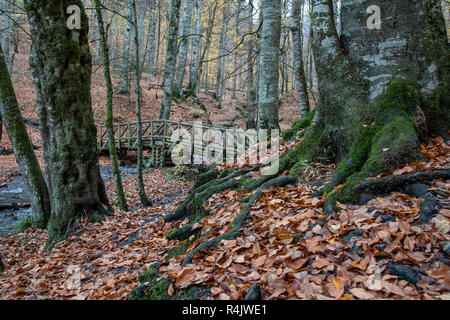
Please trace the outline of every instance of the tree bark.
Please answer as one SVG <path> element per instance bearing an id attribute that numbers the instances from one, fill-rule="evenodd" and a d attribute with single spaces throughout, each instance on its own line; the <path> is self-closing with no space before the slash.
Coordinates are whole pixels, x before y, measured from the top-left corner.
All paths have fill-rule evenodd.
<path id="1" fill-rule="evenodd" d="M 279 129 L 278 119 L 279 97 L 279 65 L 281 26 L 281 4 L 279 0 L 262 0 L 263 22 L 260 49 L 260 53 L 259 70 L 260 74 L 258 104 L 258 129 Z"/>
<path id="2" fill-rule="evenodd" d="M 120 210 L 124 211 L 128 211 L 128 206 L 126 200 L 119 168 L 117 160 L 117 154 L 113 129 L 113 87 L 111 79 L 110 67 L 109 52 L 104 26 L 100 0 L 95 0 L 95 5 L 99 32 L 103 55 L 103 61 L 104 75 L 106 84 L 107 96 L 107 108 L 106 129 L 108 133 L 110 155 L 113 172 L 118 203 Z"/>
<path id="3" fill-rule="evenodd" d="M 297 92 L 298 96 L 299 110 L 302 117 L 306 115 L 310 110 L 309 97 L 307 89 L 306 78 L 304 69 L 303 56 L 303 45 L 302 36 L 303 32 L 302 13 L 301 11 L 302 7 L 302 0 L 293 0 L 292 7 L 292 24 L 291 29 L 293 40 L 293 52 L 295 79 Z"/>
<path id="4" fill-rule="evenodd" d="M 178 46 L 177 41 L 179 25 L 179 18 L 180 14 L 181 0 L 171 0 L 171 9 L 169 22 L 168 26 L 167 37 L 167 49 L 165 66 L 163 87 L 164 91 L 161 110 L 160 115 L 160 119 L 168 120 L 170 117 L 171 109 L 171 105 L 173 97 L 173 90 L 176 67 Z"/>
<path id="5" fill-rule="evenodd" d="M 174 89 L 174 95 L 178 97 L 182 96 L 183 89 L 183 85 L 185 74 L 188 55 L 189 45 L 189 34 L 191 33 L 192 25 L 192 19 L 194 8 L 194 4 L 195 0 L 185 0 L 181 22 L 180 31 L 180 40 L 178 54 L 178 64 Z"/>
<path id="6" fill-rule="evenodd" d="M 130 77 L 131 63 L 130 65 L 131 57 L 131 26 L 132 16 L 131 12 L 130 1 L 126 1 L 127 7 L 126 35 L 125 45 L 123 53 L 122 75 L 121 90 L 118 92 L 121 94 L 126 95 L 130 93 Z"/>
<path id="7" fill-rule="evenodd" d="M 10 25 L 12 25 L 8 16 L 9 6 L 9 1 L 7 0 L 1 0 L 1 8 L 4 13 L 1 16 L 1 29 L 3 30 L 1 33 L 1 45 L 3 49 L 3 53 L 5 57 L 5 61 L 7 65 L 9 71 L 11 71 L 10 56 Z"/>
<path id="8" fill-rule="evenodd" d="M 254 129 L 256 126 L 256 89 L 254 85 L 254 60 L 254 40 L 252 35 L 250 35 L 247 44 L 247 69 L 248 67 L 247 76 L 247 109 L 248 113 L 247 120 L 247 129 Z M 253 31 L 253 8 L 249 3 L 247 6 L 247 28 L 248 28 L 247 32 L 249 33 Z"/>
<path id="9" fill-rule="evenodd" d="M 35 222 L 37 227 L 41 228 L 45 228 L 50 217 L 51 212 L 49 195 L 46 183 L 38 162 L 33 150 L 33 146 L 26 129 L 20 110 L 6 64 L 5 58 L 0 45 L 0 118 L 3 118 L 7 133 L 11 142 L 15 156 L 26 185 L 30 198 Z"/>
<path id="10" fill-rule="evenodd" d="M 202 18 L 203 0 L 197 0 L 196 8 L 197 12 L 196 25 L 195 30 L 195 34 L 192 41 L 191 52 L 191 59 L 189 79 L 188 89 L 187 92 L 189 93 L 191 92 L 195 94 L 195 91 L 197 86 L 199 69 L 200 67 L 200 54 L 201 36 L 200 36 L 202 29 Z"/>
<path id="11" fill-rule="evenodd" d="M 83 3 L 79 0 L 73 0 L 70 4 L 81 7 L 81 30 L 69 30 L 66 26 L 67 18 L 65 13 L 69 4 L 54 0 L 43 1 L 31 0 L 24 3 L 28 16 L 32 38 L 32 50 L 30 58 L 36 95 L 36 104 L 40 122 L 44 157 L 51 203 L 51 214 L 48 227 L 50 243 L 65 235 L 72 221 L 86 210 L 95 210 L 102 213 L 112 213 L 103 207 L 107 206 L 111 211 L 98 165 L 97 133 L 93 116 L 90 92 L 92 59 L 89 47 L 88 30 L 88 19 L 85 13 Z"/>
<path id="12" fill-rule="evenodd" d="M 131 7 L 132 22 L 134 41 L 135 52 L 134 53 L 134 61 L 135 83 L 136 109 L 137 131 L 137 163 L 138 171 L 137 178 L 139 194 L 141 203 L 144 207 L 148 207 L 152 205 L 152 203 L 148 197 L 145 191 L 145 186 L 143 180 L 143 155 L 142 132 L 141 106 L 142 100 L 142 95 L 140 83 L 140 74 L 139 44 L 139 40 L 138 23 L 136 9 L 136 0 L 128 0 L 131 2 L 130 9 Z"/>
<path id="13" fill-rule="evenodd" d="M 152 77 L 154 69 L 155 52 L 156 48 L 156 25 L 155 16 L 153 8 L 152 8 L 150 12 L 149 30 L 148 28 L 148 30 L 150 39 L 149 40 L 149 47 L 148 52 L 149 50 L 148 65 L 148 71 L 149 75 L 148 82 L 148 88 L 149 90 L 152 86 Z"/>
<path id="14" fill-rule="evenodd" d="M 218 52 L 219 58 L 217 64 L 216 85 L 215 92 L 216 98 L 220 103 L 222 100 L 222 90 L 224 83 L 223 84 L 224 79 L 225 59 L 226 57 L 223 56 L 226 50 L 225 45 L 227 41 L 227 37 L 226 33 L 228 22 L 228 15 L 229 9 L 228 2 L 226 2 L 223 9 L 223 13 L 221 25 L 221 30 L 219 42 L 219 54 Z"/>

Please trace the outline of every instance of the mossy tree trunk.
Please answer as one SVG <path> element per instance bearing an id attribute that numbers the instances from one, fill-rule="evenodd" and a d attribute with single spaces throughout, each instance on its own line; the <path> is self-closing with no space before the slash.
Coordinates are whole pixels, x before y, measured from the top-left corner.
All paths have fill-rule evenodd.
<path id="1" fill-rule="evenodd" d="M 51 214 L 48 226 L 50 243 L 65 235 L 72 221 L 84 213 L 94 210 L 98 212 L 110 214 L 112 209 L 109 205 L 103 181 L 100 174 L 98 159 L 97 132 L 94 122 L 91 100 L 91 78 L 92 60 L 89 44 L 88 32 L 89 26 L 83 3 L 79 0 L 68 1 L 46 0 L 27 0 L 25 6 L 29 20 L 32 39 L 32 50 L 30 56 L 30 62 L 36 94 L 36 105 L 40 123 L 44 157 L 51 203 Z M 66 10 L 69 5 L 77 5 L 81 10 L 81 30 L 68 30 Z"/>
<path id="2" fill-rule="evenodd" d="M 130 0 L 131 4 L 131 10 L 133 33 L 135 50 L 134 53 L 134 61 L 135 83 L 136 110 L 137 132 L 137 163 L 138 171 L 137 178 L 139 194 L 141 203 L 144 207 L 148 207 L 152 205 L 152 203 L 148 197 L 145 191 L 145 186 L 143 180 L 143 154 L 142 131 L 141 106 L 142 101 L 141 80 L 139 50 L 140 47 L 139 40 L 138 24 L 136 8 L 136 0 Z"/>
<path id="3" fill-rule="evenodd" d="M 386 1 L 377 1 L 383 12 L 382 21 L 386 21 L 381 30 L 371 30 L 366 27 L 367 16 L 359 14 L 356 9 L 365 5 L 365 1 L 344 2 L 342 10 L 342 43 L 338 37 L 334 23 L 332 0 L 314 0 L 313 5 L 312 21 L 313 25 L 313 48 L 316 61 L 320 100 L 313 124 L 305 134 L 305 138 L 296 149 L 297 160 L 311 160 L 316 156 L 321 155 L 335 161 L 341 161 L 332 182 L 325 191 L 331 192 L 334 187 L 346 182 L 346 186 L 337 192 L 331 193 L 330 198 L 348 201 L 354 201 L 352 187 L 364 178 L 384 172 L 391 172 L 401 165 L 421 158 L 419 142 L 422 127 L 435 121 L 433 114 L 425 111 L 426 119 L 418 120 L 423 113 L 421 108 L 430 109 L 421 97 L 440 91 L 433 108 L 436 113 L 449 107 L 445 102 L 448 91 L 448 60 L 441 58 L 448 55 L 448 49 L 443 32 L 433 34 L 434 47 L 425 48 L 422 43 L 428 43 L 428 32 L 416 32 L 410 28 L 412 21 L 423 21 L 424 30 L 428 30 L 436 25 L 443 24 L 442 14 L 433 16 L 428 13 L 424 20 L 424 12 L 433 12 L 429 1 L 415 2 L 404 0 L 402 6 L 394 7 Z M 426 67 L 421 67 L 431 56 L 435 59 Z M 442 133 L 448 129 L 448 125 L 441 121 Z M 447 76 L 441 74 L 445 69 Z"/>
<path id="4" fill-rule="evenodd" d="M 33 150 L 33 146 L 26 129 L 20 110 L 9 74 L 1 45 L 0 48 L 0 119 L 3 118 L 7 132 L 13 148 L 17 163 L 24 178 L 31 201 L 33 213 L 37 227 L 45 228 L 50 217 L 50 199 L 46 183 L 38 162 Z"/>
<path id="5" fill-rule="evenodd" d="M 119 208 L 123 211 L 128 211 L 128 206 L 127 204 L 117 159 L 117 154 L 113 129 L 113 87 L 111 79 L 109 55 L 109 50 L 106 37 L 100 0 L 95 0 L 95 5 L 102 49 L 103 55 L 103 64 L 107 93 L 107 107 L 106 128 L 108 133 L 109 143 L 109 147 L 111 162 L 113 169 L 113 173 Z"/>
<path id="6" fill-rule="evenodd" d="M 175 81 L 174 90 L 174 96 L 178 97 L 182 97 L 183 88 L 183 84 L 185 76 L 187 62 L 188 56 L 189 43 L 189 39 L 192 27 L 192 19 L 194 11 L 194 6 L 195 0 L 185 0 L 183 8 L 183 12 L 181 20 L 180 33 L 180 40 L 178 54 L 178 64 Z"/>

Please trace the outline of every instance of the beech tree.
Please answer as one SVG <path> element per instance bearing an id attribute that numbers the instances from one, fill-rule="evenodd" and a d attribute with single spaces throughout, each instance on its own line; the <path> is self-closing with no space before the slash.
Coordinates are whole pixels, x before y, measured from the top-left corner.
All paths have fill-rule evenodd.
<path id="1" fill-rule="evenodd" d="M 173 90 L 176 68 L 178 44 L 177 42 L 179 25 L 179 18 L 180 14 L 181 0 L 171 0 L 170 18 L 168 22 L 167 41 L 167 48 L 165 66 L 163 87 L 164 91 L 160 115 L 160 119 L 168 120 L 170 117 L 172 98 L 173 100 Z"/>
<path id="2" fill-rule="evenodd" d="M 51 204 L 51 213 L 48 226 L 50 244 L 65 234 L 72 221 L 85 212 L 97 212 L 111 215 L 112 209 L 109 205 L 99 168 L 97 142 L 97 132 L 94 122 L 91 101 L 91 57 L 88 34 L 88 21 L 82 1 L 78 0 L 71 1 L 70 5 L 77 5 L 81 10 L 81 29 L 68 30 L 66 13 L 69 3 L 55 0 L 26 0 L 25 7 L 29 20 L 32 39 L 32 51 L 30 55 L 30 62 L 36 95 L 36 107 L 39 118 L 44 158 Z"/>
<path id="3" fill-rule="evenodd" d="M 143 179 L 143 155 L 142 132 L 141 106 L 142 102 L 142 96 L 140 80 L 141 80 L 139 50 L 140 47 L 139 40 L 138 24 L 136 8 L 136 4 L 135 0 L 127 0 L 132 4 L 130 4 L 134 41 L 134 61 L 135 88 L 136 110 L 137 132 L 137 139 L 136 143 L 137 149 L 137 163 L 138 171 L 137 178 L 139 194 L 141 203 L 144 207 L 148 207 L 152 205 L 151 201 L 146 194 Z"/>
<path id="4" fill-rule="evenodd" d="M 293 41 L 293 54 L 295 78 L 296 86 L 298 97 L 300 115 L 304 116 L 310 111 L 309 98 L 306 81 L 303 58 L 303 39 L 302 32 L 303 34 L 302 12 L 302 0 L 293 0 L 292 5 L 292 23 L 291 29 Z"/>
<path id="5" fill-rule="evenodd" d="M 263 17 L 259 58 L 259 83 L 258 106 L 258 129 L 262 129 L 279 128 L 278 119 L 279 97 L 279 86 L 278 82 L 279 78 L 279 65 L 280 47 L 281 25 L 281 4 L 279 0 L 261 0 L 261 9 L 263 13 Z"/>
<path id="6" fill-rule="evenodd" d="M 174 96 L 178 97 L 182 96 L 183 89 L 183 85 L 185 74 L 188 56 L 189 43 L 190 35 L 192 27 L 192 20 L 194 9 L 194 4 L 195 0 L 185 0 L 182 17 L 180 23 L 180 39 L 178 53 L 178 64 L 175 81 L 174 90 Z"/>
<path id="7" fill-rule="evenodd" d="M 117 158 L 117 154 L 113 129 L 113 89 L 110 70 L 109 51 L 105 32 L 100 0 L 94 0 L 101 43 L 103 56 L 103 64 L 107 95 L 107 111 L 106 126 L 109 142 L 109 149 L 115 184 L 118 204 L 120 209 L 124 211 L 129 211 L 124 192 L 119 168 Z"/>
<path id="8" fill-rule="evenodd" d="M 0 116 L 3 118 L 7 133 L 12 145 L 15 157 L 25 181 L 26 186 L 31 202 L 34 218 L 35 226 L 41 228 L 45 228 L 50 217 L 51 212 L 49 195 L 46 183 L 37 159 L 34 153 L 33 146 L 26 129 L 16 97 L 7 66 L 5 56 L 0 45 Z"/>

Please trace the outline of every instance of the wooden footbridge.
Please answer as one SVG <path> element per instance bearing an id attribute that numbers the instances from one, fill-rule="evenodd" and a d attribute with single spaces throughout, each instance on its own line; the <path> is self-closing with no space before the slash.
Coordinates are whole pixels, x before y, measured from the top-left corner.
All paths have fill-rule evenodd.
<path id="1" fill-rule="evenodd" d="M 213 125 L 209 125 L 202 123 L 178 122 L 167 120 L 148 120 L 142 122 L 142 141 L 143 149 L 151 151 L 152 157 L 152 165 L 160 167 L 171 163 L 171 153 L 175 142 L 171 140 L 174 133 L 179 132 L 189 133 L 193 137 L 200 128 L 202 133 L 210 129 L 221 133 L 222 138 L 225 140 L 227 130 L 234 135 L 238 129 L 228 127 Z M 119 153 L 125 153 L 129 150 L 137 150 L 137 122 L 115 123 L 113 129 L 116 147 Z M 99 139 L 98 144 L 100 152 L 109 152 L 109 141 L 106 126 L 99 126 L 98 135 Z M 193 149 L 199 146 L 202 150 L 214 140 L 214 138 L 209 139 L 203 135 L 203 140 L 201 145 L 196 145 L 193 138 L 190 142 L 183 141 L 179 144 L 186 145 L 188 142 L 194 155 Z M 224 140 L 223 144 L 225 147 L 226 143 Z"/>

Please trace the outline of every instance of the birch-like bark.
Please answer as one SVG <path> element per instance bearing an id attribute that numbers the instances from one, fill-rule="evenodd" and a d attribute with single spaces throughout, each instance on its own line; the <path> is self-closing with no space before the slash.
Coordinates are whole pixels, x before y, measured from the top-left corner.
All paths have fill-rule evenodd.
<path id="1" fill-rule="evenodd" d="M 148 71 L 149 75 L 148 80 L 148 88 L 149 90 L 152 86 L 152 77 L 154 69 L 155 52 L 156 48 L 156 21 L 154 11 L 152 7 L 150 14 L 149 28 L 148 30 L 149 34 L 148 65 Z"/>
<path id="2" fill-rule="evenodd" d="M 224 75 L 225 63 L 225 57 L 223 57 L 226 49 L 225 45 L 227 37 L 226 38 L 226 33 L 228 22 L 228 18 L 229 6 L 228 2 L 225 2 L 223 10 L 223 13 L 221 25 L 221 30 L 219 42 L 219 54 L 218 52 L 219 58 L 217 63 L 218 65 L 216 77 L 215 92 L 216 97 L 219 102 L 223 101 L 222 100 L 222 92 Z"/>
<path id="3" fill-rule="evenodd" d="M 281 4 L 279 0 L 262 0 L 263 19 L 260 52 L 259 70 L 260 74 L 258 110 L 258 129 L 279 129 L 278 117 L 279 101 L 279 65 L 281 25 Z"/>
<path id="4" fill-rule="evenodd" d="M 250 35 L 247 42 L 247 66 L 248 70 L 247 75 L 247 108 L 248 114 L 247 125 L 247 129 L 254 129 L 256 126 L 256 116 L 255 112 L 256 102 L 256 95 L 254 83 L 254 64 L 253 60 L 254 50 L 254 40 L 252 35 Z M 252 6 L 248 4 L 247 7 L 247 29 L 248 27 L 247 33 L 253 32 L 253 10 Z"/>
<path id="5" fill-rule="evenodd" d="M 185 74 L 187 62 L 189 46 L 189 34 L 191 33 L 192 25 L 192 20 L 194 8 L 194 4 L 195 0 L 185 0 L 181 21 L 180 32 L 180 39 L 178 57 L 178 64 L 175 83 L 174 88 L 174 95 L 178 97 L 182 96 L 183 92 L 183 85 Z"/>
<path id="6" fill-rule="evenodd" d="M 38 162 L 33 150 L 33 146 L 26 129 L 16 97 L 9 73 L 7 68 L 5 56 L 0 45 L 0 118 L 3 117 L 4 123 L 18 164 L 26 185 L 31 202 L 35 222 L 37 227 L 42 228 L 46 227 L 51 214 L 50 199 L 46 183 Z"/>
<path id="7" fill-rule="evenodd" d="M 303 34 L 302 12 L 301 14 L 302 4 L 303 0 L 293 0 L 292 7 L 292 14 L 291 29 L 293 41 L 293 45 L 294 67 L 296 87 L 298 96 L 299 110 L 301 116 L 303 116 L 310 111 L 309 97 L 308 95 L 306 79 L 304 68 L 303 55 L 303 40 L 302 32 Z"/>
<path id="8" fill-rule="evenodd" d="M 1 37 L 1 44 L 5 58 L 5 61 L 7 65 L 9 71 L 11 71 L 10 56 L 10 27 L 12 24 L 9 17 L 8 18 L 9 4 L 9 0 L 1 0 L 1 9 L 3 13 L 1 16 L 1 30 L 2 28 Z"/>
<path id="9" fill-rule="evenodd" d="M 242 8 L 243 0 L 237 0 L 236 6 L 237 6 L 236 18 L 235 29 L 235 35 L 236 39 L 240 39 L 240 28 L 239 30 L 240 24 L 240 15 Z M 237 82 L 238 76 L 234 74 L 233 79 L 233 87 L 232 96 L 231 98 L 235 100 L 237 99 L 237 93 L 236 95 L 237 89 Z M 234 57 L 234 70 L 238 70 L 238 52 L 235 52 Z"/>
<path id="10" fill-rule="evenodd" d="M 119 93 L 124 95 L 129 94 L 130 90 L 130 74 L 131 66 L 130 62 L 131 56 L 131 41 L 132 15 L 132 11 L 131 4 L 129 0 L 125 3 L 127 4 L 127 12 L 126 31 L 126 35 L 125 44 L 123 52 L 122 77 L 121 88 Z"/>
<path id="11" fill-rule="evenodd" d="M 200 65 L 200 52 L 201 38 L 202 22 L 202 18 L 203 0 L 197 0 L 196 6 L 197 14 L 196 21 L 195 34 L 193 37 L 191 51 L 191 59 L 188 88 L 187 92 L 195 94 L 195 91 L 197 86 L 198 76 Z"/>
<path id="12" fill-rule="evenodd" d="M 173 97 L 173 90 L 176 67 L 178 46 L 177 41 L 179 26 L 179 19 L 181 3 L 181 0 L 171 0 L 171 8 L 168 28 L 167 33 L 167 47 L 165 67 L 163 88 L 164 92 L 162 101 L 162 105 L 160 115 L 160 119 L 168 120 L 170 117 L 171 109 L 171 105 Z"/>

